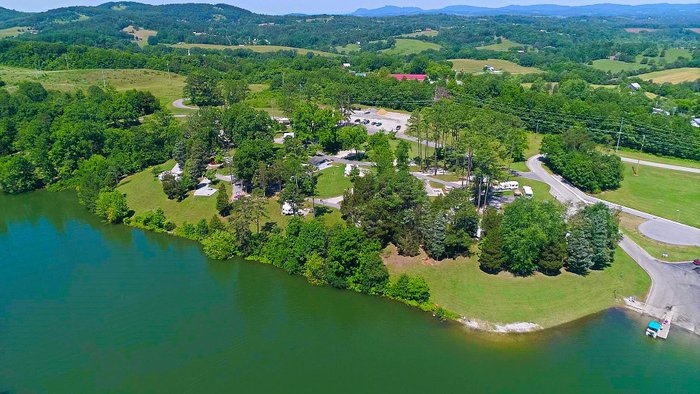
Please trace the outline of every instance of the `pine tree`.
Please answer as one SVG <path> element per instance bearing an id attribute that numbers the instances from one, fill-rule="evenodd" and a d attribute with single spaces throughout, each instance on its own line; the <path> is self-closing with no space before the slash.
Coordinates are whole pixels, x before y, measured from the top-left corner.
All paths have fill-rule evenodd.
<path id="1" fill-rule="evenodd" d="M 219 187 L 216 204 L 216 208 L 220 215 L 225 217 L 230 214 L 231 206 L 229 202 L 229 197 L 224 184 Z"/>
<path id="2" fill-rule="evenodd" d="M 593 266 L 593 257 L 594 251 L 588 236 L 582 228 L 573 228 L 567 240 L 567 248 L 568 256 L 566 260 L 566 266 L 569 271 L 583 275 L 587 274 L 589 269 Z"/>
<path id="3" fill-rule="evenodd" d="M 506 260 L 506 256 L 503 250 L 503 238 L 500 230 L 497 226 L 496 228 L 491 229 L 481 243 L 481 253 L 479 257 L 479 262 L 482 270 L 492 273 L 496 273 L 505 267 Z"/>
<path id="4" fill-rule="evenodd" d="M 540 271 L 548 275 L 555 275 L 559 274 L 562 267 L 567 256 L 567 246 L 565 242 L 555 241 L 545 244 L 538 263 Z"/>

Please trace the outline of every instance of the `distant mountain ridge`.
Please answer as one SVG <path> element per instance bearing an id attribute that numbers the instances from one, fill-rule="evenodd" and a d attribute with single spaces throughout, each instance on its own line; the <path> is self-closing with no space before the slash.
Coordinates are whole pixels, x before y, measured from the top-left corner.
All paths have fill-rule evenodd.
<path id="1" fill-rule="evenodd" d="M 523 6 L 515 5 L 493 8 L 464 5 L 450 6 L 438 9 L 424 9 L 412 7 L 386 6 L 374 9 L 361 8 L 350 14 L 354 16 L 369 17 L 381 17 L 419 15 L 430 15 L 441 14 L 465 16 L 484 16 L 507 15 L 538 16 L 560 16 L 564 17 L 585 16 L 654 16 L 660 13 L 685 15 L 692 14 L 700 15 L 700 4 L 671 4 L 665 3 L 637 5 L 626 5 L 606 3 L 592 5 L 576 6 L 569 6 L 552 4 L 530 5 Z"/>

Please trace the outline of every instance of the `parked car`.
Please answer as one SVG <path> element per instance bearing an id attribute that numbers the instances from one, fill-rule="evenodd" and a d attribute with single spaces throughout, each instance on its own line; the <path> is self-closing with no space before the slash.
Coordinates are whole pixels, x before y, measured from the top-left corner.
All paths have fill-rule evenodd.
<path id="1" fill-rule="evenodd" d="M 397 125 L 396 127 L 396 131 L 402 130 L 401 129 L 401 125 Z"/>
<path id="2" fill-rule="evenodd" d="M 354 122 L 356 123 L 360 123 L 361 121 L 362 120 L 358 118 L 357 120 L 356 118 Z"/>
<path id="3" fill-rule="evenodd" d="M 376 122 L 376 126 L 382 126 L 382 122 Z"/>
<path id="4" fill-rule="evenodd" d="M 370 111 L 368 110 L 363 113 L 365 114 L 370 114 Z"/>
<path id="5" fill-rule="evenodd" d="M 377 122 L 373 122 L 375 121 L 371 122 L 371 125 L 377 125 Z"/>
<path id="6" fill-rule="evenodd" d="M 700 266 L 700 259 L 697 259 L 693 261 L 693 264 L 697 266 Z"/>

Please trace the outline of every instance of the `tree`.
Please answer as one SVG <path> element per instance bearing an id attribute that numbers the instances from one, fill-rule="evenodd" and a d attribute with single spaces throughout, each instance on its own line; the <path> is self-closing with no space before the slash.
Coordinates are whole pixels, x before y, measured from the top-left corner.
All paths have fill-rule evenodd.
<path id="1" fill-rule="evenodd" d="M 81 162 L 76 174 L 77 180 L 77 184 L 76 188 L 78 196 L 79 202 L 87 207 L 91 211 L 95 211 L 95 203 L 101 190 L 105 188 L 114 186 L 117 182 L 116 174 L 112 171 L 109 163 L 102 155 L 94 155 L 87 160 Z"/>
<path id="2" fill-rule="evenodd" d="M 406 274 L 402 274 L 395 282 L 391 284 L 388 293 L 392 297 L 399 299 L 421 303 L 427 302 L 430 298 L 430 291 L 427 283 L 421 276 L 410 276 Z"/>
<path id="3" fill-rule="evenodd" d="M 319 286 L 327 284 L 327 282 L 325 278 L 326 274 L 325 270 L 327 266 L 323 257 L 317 253 L 313 253 L 305 258 L 306 260 L 304 276 L 306 277 L 309 283 Z"/>
<path id="4" fill-rule="evenodd" d="M 12 194 L 16 194 L 32 190 L 37 187 L 39 183 L 34 171 L 34 168 L 31 162 L 21 155 L 14 155 L 12 156 L 0 157 L 0 189 L 6 193 Z"/>
<path id="5" fill-rule="evenodd" d="M 193 71 L 187 77 L 184 89 L 184 93 L 190 100 L 194 104 L 200 106 L 215 106 L 223 104 L 221 90 L 218 84 L 219 80 L 211 70 L 207 70 L 203 71 Z"/>
<path id="6" fill-rule="evenodd" d="M 506 267 L 507 258 L 503 250 L 503 238 L 499 227 L 495 227 L 489 231 L 483 239 L 480 246 L 481 252 L 479 256 L 479 262 L 480 266 L 485 272 L 496 273 Z"/>
<path id="7" fill-rule="evenodd" d="M 339 130 L 339 138 L 341 142 L 343 149 L 354 149 L 357 156 L 359 154 L 359 150 L 363 147 L 367 140 L 368 136 L 367 132 L 365 128 L 361 126 L 349 126 L 343 127 Z"/>
<path id="8" fill-rule="evenodd" d="M 397 169 L 402 170 L 408 170 L 409 166 L 409 156 L 411 147 L 409 143 L 404 140 L 400 140 L 398 144 L 395 152 L 397 167 Z"/>
<path id="9" fill-rule="evenodd" d="M 563 218 L 564 214 L 563 207 L 551 202 L 539 202 L 528 199 L 519 199 L 506 207 L 500 228 L 503 236 L 503 248 L 508 259 L 508 266 L 511 272 L 524 276 L 532 274 L 538 267 L 538 262 L 545 245 L 564 238 L 566 231 L 566 225 Z"/>
<path id="10" fill-rule="evenodd" d="M 122 222 L 129 214 L 129 210 L 125 196 L 120 192 L 115 190 L 113 191 L 101 191 L 96 199 L 94 211 L 100 217 L 110 223 L 116 224 Z"/>
<path id="11" fill-rule="evenodd" d="M 179 180 L 176 176 L 169 172 L 166 172 L 162 178 L 162 187 L 164 192 L 169 199 L 174 200 L 181 201 L 187 196 L 187 192 L 188 188 L 184 184 L 180 178 Z"/>
<path id="12" fill-rule="evenodd" d="M 538 264 L 540 268 L 540 271 L 548 275 L 556 275 L 560 273 L 560 269 L 562 268 L 567 257 L 567 244 L 562 240 L 558 241 L 550 241 L 544 245 Z"/>
<path id="13" fill-rule="evenodd" d="M 18 84 L 17 93 L 25 96 L 32 101 L 37 102 L 44 101 L 48 97 L 48 93 L 44 87 L 38 82 L 23 81 Z"/>
<path id="14" fill-rule="evenodd" d="M 231 77 L 225 79 L 221 81 L 220 88 L 222 95 L 223 100 L 226 105 L 232 105 L 236 103 L 242 102 L 246 97 L 249 91 L 248 84 L 243 80 L 236 78 Z"/>
<path id="15" fill-rule="evenodd" d="M 216 208 L 220 215 L 224 217 L 230 215 L 231 206 L 229 202 L 229 197 L 224 184 L 221 184 L 219 188 L 216 203 Z"/>
<path id="16" fill-rule="evenodd" d="M 567 252 L 568 256 L 566 260 L 566 265 L 568 270 L 581 275 L 585 275 L 593 265 L 593 255 L 594 251 L 590 241 L 589 237 L 585 232 L 583 226 L 574 226 L 570 232 L 567 241 Z"/>
<path id="17" fill-rule="evenodd" d="M 236 256 L 238 252 L 236 236 L 228 231 L 217 230 L 202 240 L 203 249 L 206 255 L 217 260 L 226 260 Z"/>
<path id="18" fill-rule="evenodd" d="M 359 264 L 353 275 L 350 279 L 350 287 L 358 291 L 369 294 L 383 294 L 389 279 L 388 269 L 381 259 L 378 252 L 375 251 L 371 252 L 366 252 L 360 255 Z"/>

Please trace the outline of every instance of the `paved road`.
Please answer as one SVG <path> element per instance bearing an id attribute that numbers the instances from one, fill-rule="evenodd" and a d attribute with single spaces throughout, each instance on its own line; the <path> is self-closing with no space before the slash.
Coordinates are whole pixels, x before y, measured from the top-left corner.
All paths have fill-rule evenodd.
<path id="1" fill-rule="evenodd" d="M 650 308 L 646 311 L 660 319 L 665 311 L 673 307 L 677 314 L 675 324 L 700 334 L 700 269 L 696 269 L 691 263 L 668 263 L 655 259 L 630 239 L 625 236 L 620 243 L 621 248 L 627 253 L 648 273 L 652 280 L 652 286 L 647 296 L 646 303 Z M 559 178 L 545 171 L 540 160 L 540 156 L 536 156 L 529 159 L 527 164 L 532 173 L 521 174 L 531 179 L 537 179 L 551 185 L 551 194 L 561 201 L 568 202 L 574 208 L 601 201 L 589 196 L 572 186 L 566 184 Z M 699 230 L 664 219 L 663 221 L 651 220 L 647 223 L 663 223 L 667 231 L 680 234 L 686 226 L 697 231 Z M 646 213 L 602 201 L 608 205 L 632 214 L 646 218 L 654 216 Z"/>
<path id="2" fill-rule="evenodd" d="M 674 264 L 662 262 L 655 259 L 626 236 L 620 243 L 621 248 L 635 260 L 649 275 L 652 279 L 652 285 L 647 296 L 646 303 L 650 308 L 646 311 L 658 318 L 662 317 L 663 312 L 673 307 L 677 314 L 674 323 L 677 325 L 700 334 L 700 268 L 696 267 L 691 263 L 684 263 Z"/>
<path id="3" fill-rule="evenodd" d="M 679 171 L 695 173 L 700 174 L 700 168 L 695 168 L 672 165 L 640 160 L 639 163 L 640 165 L 660 168 Z M 638 160 L 636 159 L 621 157 L 622 161 L 624 162 L 637 164 Z"/>
<path id="4" fill-rule="evenodd" d="M 537 180 L 547 183 L 551 188 L 551 194 L 561 202 L 574 204 L 571 210 L 575 210 L 575 204 L 591 204 L 601 202 L 615 209 L 648 220 L 639 229 L 646 236 L 661 242 L 678 245 L 691 246 L 700 246 L 700 229 L 663 218 L 641 211 L 603 200 L 590 196 L 568 184 L 559 176 L 550 174 L 542 167 L 541 154 L 528 159 L 527 165 L 531 172 L 518 174 L 526 178 Z"/>
<path id="5" fill-rule="evenodd" d="M 184 104 L 184 98 L 176 100 L 171 104 L 176 108 L 191 110 L 196 110 L 199 108 L 195 106 L 189 106 Z"/>

